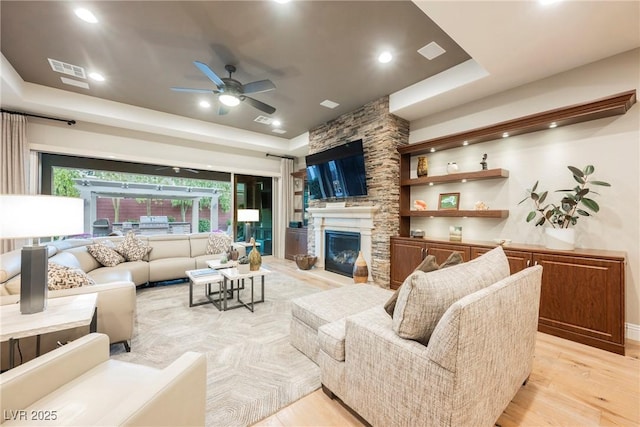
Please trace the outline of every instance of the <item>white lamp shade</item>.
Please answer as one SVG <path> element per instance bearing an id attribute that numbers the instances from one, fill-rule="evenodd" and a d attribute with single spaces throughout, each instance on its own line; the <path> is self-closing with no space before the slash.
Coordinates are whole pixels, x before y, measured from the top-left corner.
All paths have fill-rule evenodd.
<path id="1" fill-rule="evenodd" d="M 41 195 L 0 195 L 0 238 L 30 238 L 73 235 L 84 233 L 84 200 L 79 198 L 64 197 Z"/>
<path id="2" fill-rule="evenodd" d="M 259 221 L 259 210 L 257 209 L 238 209 L 237 214 L 237 218 L 239 222 L 255 222 Z"/>

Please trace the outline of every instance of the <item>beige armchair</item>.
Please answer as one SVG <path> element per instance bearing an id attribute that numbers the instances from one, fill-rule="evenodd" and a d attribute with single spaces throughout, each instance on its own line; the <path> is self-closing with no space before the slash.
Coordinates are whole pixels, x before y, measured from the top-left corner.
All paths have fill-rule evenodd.
<path id="1" fill-rule="evenodd" d="M 0 375 L 0 406 L 3 416 L 0 423 L 7 426 L 13 425 L 136 426 L 196 426 L 205 424 L 206 382 L 206 359 L 204 355 L 193 352 L 187 352 L 163 370 L 116 360 L 109 359 L 109 340 L 106 335 L 95 333 L 79 339 Z"/>

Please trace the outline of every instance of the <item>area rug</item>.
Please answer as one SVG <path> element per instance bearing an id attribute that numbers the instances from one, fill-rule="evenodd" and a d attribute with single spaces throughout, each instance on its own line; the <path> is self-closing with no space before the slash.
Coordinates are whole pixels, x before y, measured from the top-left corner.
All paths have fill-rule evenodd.
<path id="1" fill-rule="evenodd" d="M 197 351 L 207 355 L 207 402 L 206 425 L 211 426 L 250 426 L 320 387 L 320 372 L 318 366 L 288 343 L 291 314 L 291 299 L 321 291 L 315 287 L 281 273 L 273 272 L 265 278 L 265 303 L 255 305 L 254 314 L 244 307 L 222 313 L 210 304 L 190 308 L 188 304 L 188 283 L 183 283 L 139 289 L 137 293 L 137 323 L 130 353 L 125 353 L 121 346 L 112 346 L 112 358 L 159 368 L 164 368 L 186 351 Z M 194 287 L 194 298 L 204 295 L 203 287 Z M 257 279 L 255 290 L 260 293 Z"/>

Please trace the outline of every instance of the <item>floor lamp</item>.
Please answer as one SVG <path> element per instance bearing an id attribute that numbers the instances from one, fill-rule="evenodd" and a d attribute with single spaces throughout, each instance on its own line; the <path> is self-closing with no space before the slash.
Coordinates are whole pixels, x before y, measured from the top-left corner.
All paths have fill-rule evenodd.
<path id="1" fill-rule="evenodd" d="M 237 221 L 245 223 L 245 242 L 249 244 L 253 233 L 252 228 L 252 223 L 259 221 L 259 209 L 238 209 L 237 214 Z"/>
<path id="2" fill-rule="evenodd" d="M 32 239 L 32 244 L 23 246 L 21 256 L 20 313 L 25 314 L 37 313 L 44 310 L 46 306 L 48 283 L 47 285 L 48 261 L 47 246 L 39 244 L 39 237 L 65 236 L 84 233 L 84 200 L 79 198 L 62 197 L 41 195 L 0 195 L 0 239 Z"/>

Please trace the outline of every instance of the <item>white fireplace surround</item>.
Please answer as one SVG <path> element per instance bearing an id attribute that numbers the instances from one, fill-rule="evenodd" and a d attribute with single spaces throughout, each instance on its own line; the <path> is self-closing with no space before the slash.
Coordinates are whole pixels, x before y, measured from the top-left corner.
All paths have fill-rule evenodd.
<path id="1" fill-rule="evenodd" d="M 360 233 L 360 247 L 367 264 L 369 272 L 369 281 L 371 281 L 372 265 L 372 231 L 374 228 L 374 214 L 380 208 L 377 206 L 354 206 L 350 207 L 337 207 L 309 208 L 308 211 L 311 214 L 314 228 L 315 254 L 317 257 L 316 267 L 324 269 L 325 261 L 325 231 L 337 231 L 356 232 Z"/>

